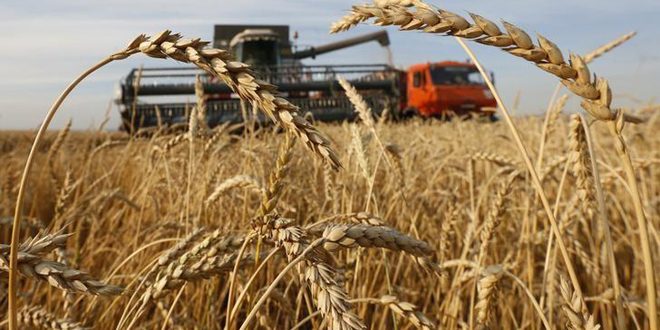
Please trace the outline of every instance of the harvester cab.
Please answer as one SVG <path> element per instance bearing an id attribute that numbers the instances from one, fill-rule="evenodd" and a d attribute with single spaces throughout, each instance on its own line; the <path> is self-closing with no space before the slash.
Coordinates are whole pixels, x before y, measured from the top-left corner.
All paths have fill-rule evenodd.
<path id="1" fill-rule="evenodd" d="M 270 29 L 247 29 L 233 37 L 229 45 L 233 52 L 235 58 L 239 61 L 247 64 L 253 67 L 276 67 L 281 65 L 280 39 L 277 33 Z"/>

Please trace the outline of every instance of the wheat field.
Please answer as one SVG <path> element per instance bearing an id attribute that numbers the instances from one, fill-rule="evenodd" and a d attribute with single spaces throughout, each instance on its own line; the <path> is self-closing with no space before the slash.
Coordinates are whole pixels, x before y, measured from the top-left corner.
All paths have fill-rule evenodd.
<path id="1" fill-rule="evenodd" d="M 587 64 L 635 35 L 630 33 L 584 57 L 572 53 L 566 60 L 558 46 L 539 35 L 538 45 L 520 28 L 505 22 L 502 28 L 482 16 L 471 14 L 473 23 L 458 15 L 415 1 L 380 1 L 372 5 L 357 6 L 331 28 L 335 33 L 365 22 L 454 36 L 476 64 L 480 64 L 461 38 L 500 48 L 558 77 L 564 85 L 543 116 L 512 117 L 503 101 L 499 103 L 503 120 L 491 124 L 473 120 L 395 120 L 385 115 L 377 118 L 347 81 L 339 80 L 359 115 L 357 123 L 316 123 L 276 94 L 276 88 L 257 79 L 248 67 L 232 60 L 227 52 L 209 48 L 199 39 L 183 39 L 169 30 L 151 37 L 142 35 L 86 72 L 68 90 L 99 67 L 138 54 L 190 63 L 222 79 L 244 99 L 272 119 L 278 126 L 225 125 L 211 129 L 204 126 L 204 94 L 198 93 L 186 132 L 139 137 L 104 130 L 74 131 L 45 131 L 68 92 L 56 101 L 39 132 L 0 132 L 0 207 L 0 266 L 7 289 L 1 294 L 6 307 L 1 326 L 16 329 L 446 329 L 657 329 L 657 260 L 660 247 L 660 106 L 645 103 L 631 109 L 614 109 L 608 80 L 592 77 Z M 581 108 L 566 106 L 569 99 L 581 100 Z M 27 163 L 29 175 L 21 177 Z"/>

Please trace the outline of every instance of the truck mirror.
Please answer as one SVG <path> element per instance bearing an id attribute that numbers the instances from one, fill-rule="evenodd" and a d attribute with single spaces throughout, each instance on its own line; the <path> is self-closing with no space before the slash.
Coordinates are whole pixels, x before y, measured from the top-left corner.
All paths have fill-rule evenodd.
<path id="1" fill-rule="evenodd" d="M 490 73 L 490 79 L 493 85 L 495 85 L 495 78 L 494 73 L 492 70 Z"/>

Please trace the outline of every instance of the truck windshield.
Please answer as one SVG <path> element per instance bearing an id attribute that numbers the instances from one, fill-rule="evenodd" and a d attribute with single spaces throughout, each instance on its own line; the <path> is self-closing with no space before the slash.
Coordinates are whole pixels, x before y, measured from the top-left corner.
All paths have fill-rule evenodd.
<path id="1" fill-rule="evenodd" d="M 434 85 L 482 85 L 485 83 L 477 69 L 472 67 L 458 66 L 436 67 L 432 66 L 430 70 L 432 80 Z"/>

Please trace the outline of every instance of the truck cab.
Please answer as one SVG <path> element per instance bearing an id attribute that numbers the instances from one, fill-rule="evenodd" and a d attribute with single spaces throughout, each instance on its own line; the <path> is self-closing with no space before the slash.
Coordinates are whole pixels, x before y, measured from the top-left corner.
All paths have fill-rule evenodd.
<path id="1" fill-rule="evenodd" d="M 496 107 L 496 101 L 483 80 L 476 66 L 470 63 L 445 61 L 443 62 L 418 64 L 410 67 L 407 71 L 406 88 L 406 112 L 425 117 L 443 117 L 477 115 L 493 117 Z"/>

